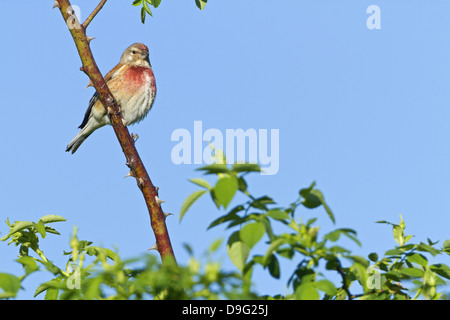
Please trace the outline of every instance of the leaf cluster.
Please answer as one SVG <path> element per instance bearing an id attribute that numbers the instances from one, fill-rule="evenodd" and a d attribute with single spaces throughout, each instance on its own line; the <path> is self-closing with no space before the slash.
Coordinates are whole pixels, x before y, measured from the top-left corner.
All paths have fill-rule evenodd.
<path id="1" fill-rule="evenodd" d="M 212 261 L 212 256 L 221 243 L 216 243 L 209 249 L 206 261 L 200 261 L 192 256 L 186 266 L 180 266 L 169 260 L 162 264 L 152 255 L 145 255 L 138 258 L 122 259 L 118 253 L 106 248 L 94 246 L 92 242 L 78 239 L 76 227 L 70 240 L 70 249 L 62 254 L 68 258 L 64 267 L 59 267 L 46 257 L 39 246 L 39 239 L 45 237 L 48 232 L 59 235 L 55 229 L 48 227 L 47 223 L 66 220 L 58 216 L 44 216 L 38 222 L 18 221 L 13 224 L 6 222 L 11 231 L 0 240 L 10 240 L 9 244 L 20 246 L 19 257 L 16 261 L 22 265 L 25 275 L 19 276 L 0 272 L 0 299 L 7 299 L 16 297 L 26 277 L 37 272 L 44 272 L 50 279 L 40 284 L 34 293 L 34 297 L 44 294 L 45 300 L 121 300 L 128 299 L 132 300 L 147 299 L 217 299 L 252 298 L 257 297 L 249 292 L 244 295 L 242 291 L 243 281 L 239 275 L 234 272 L 223 272 L 219 262 Z M 30 252 L 27 248 L 31 248 L 34 252 Z"/>
<path id="2" fill-rule="evenodd" d="M 132 4 L 137 7 L 141 6 L 140 15 L 142 24 L 143 23 L 145 23 L 146 16 L 148 15 L 153 16 L 153 14 L 150 8 L 150 6 L 156 8 L 161 4 L 161 0 L 134 0 Z M 197 6 L 200 10 L 203 10 L 206 5 L 207 1 L 208 0 L 195 0 L 195 2 Z"/>
<path id="3" fill-rule="evenodd" d="M 428 256 L 434 257 L 443 254 L 450 255 L 450 240 L 445 241 L 442 247 L 438 247 L 438 242 L 421 243 L 416 244 L 410 243 L 412 235 L 405 235 L 405 222 L 401 216 L 400 223 L 396 224 L 385 221 L 378 221 L 392 226 L 394 239 L 398 245 L 385 253 L 379 260 L 377 253 L 370 253 L 367 258 L 353 254 L 350 249 L 339 244 L 341 238 L 345 237 L 361 247 L 355 230 L 348 228 L 339 228 L 326 232 L 321 232 L 320 227 L 316 225 L 318 218 L 304 219 L 297 217 L 298 211 L 321 208 L 335 225 L 336 219 L 325 198 L 314 182 L 308 187 L 299 190 L 297 199 L 286 206 L 280 206 L 269 196 L 253 196 L 249 191 L 246 175 L 260 170 L 257 164 L 235 164 L 230 167 L 224 164 L 213 164 L 198 169 L 207 175 L 217 177 L 214 185 L 204 179 L 198 178 L 189 180 L 202 188 L 187 197 L 181 209 L 180 220 L 184 216 L 189 208 L 204 194 L 209 194 L 214 203 L 220 211 L 228 208 L 238 192 L 244 195 L 248 200 L 236 205 L 217 218 L 209 225 L 209 229 L 222 225 L 231 232 L 227 241 L 227 252 L 231 261 L 241 273 L 242 277 L 251 283 L 253 270 L 259 265 L 273 278 L 280 279 L 283 259 L 296 262 L 296 268 L 290 273 L 288 284 L 292 293 L 285 296 L 275 296 L 269 298 L 304 299 L 409 299 L 417 298 L 438 299 L 444 297 L 443 293 L 438 291 L 439 287 L 443 288 L 450 276 L 449 267 L 441 263 L 430 264 Z M 341 281 L 331 281 L 337 276 Z"/>
<path id="4" fill-rule="evenodd" d="M 280 205 L 269 195 L 255 196 L 250 191 L 247 175 L 261 171 L 257 164 L 211 164 L 198 170 L 215 179 L 214 184 L 202 178 L 190 179 L 192 183 L 201 188 L 187 197 L 181 209 L 180 220 L 194 204 L 207 193 L 221 215 L 211 219 L 208 229 L 223 227 L 229 234 L 225 241 L 219 239 L 213 243 L 201 259 L 195 257 L 193 248 L 188 243 L 184 245 L 190 257 L 186 263 L 179 265 L 170 261 L 162 264 L 152 255 L 147 254 L 141 257 L 124 260 L 117 251 L 97 246 L 86 240 L 79 240 L 75 227 L 69 243 L 69 249 L 62 254 L 68 259 L 63 267 L 56 265 L 46 256 L 40 247 L 39 240 L 49 235 L 58 236 L 59 232 L 48 224 L 65 221 L 63 217 L 52 215 L 44 216 L 36 222 L 25 221 L 5 222 L 10 230 L 1 240 L 19 247 L 19 257 L 16 261 L 22 266 L 24 274 L 20 276 L 0 272 L 0 298 L 7 299 L 16 297 L 25 278 L 34 273 L 42 272 L 51 277 L 35 290 L 35 296 L 44 295 L 45 299 L 277 299 L 333 300 L 354 299 L 395 299 L 399 300 L 420 299 L 446 299 L 444 292 L 450 278 L 450 268 L 436 258 L 450 255 L 450 240 L 440 241 L 413 242 L 413 236 L 406 233 L 406 224 L 401 215 L 399 224 L 382 220 L 377 222 L 391 227 L 395 245 L 381 255 L 373 251 L 365 257 L 354 254 L 349 246 L 341 244 L 344 237 L 357 246 L 362 246 L 354 229 L 342 227 L 324 231 L 317 223 L 322 214 L 335 226 L 336 218 L 325 198 L 314 182 L 298 191 L 298 198 L 287 205 Z M 261 268 L 269 278 L 281 279 L 281 274 L 287 272 L 289 293 L 268 296 L 259 295 L 253 288 L 255 280 L 253 276 L 257 268 Z M 227 271 L 213 258 L 224 242 L 228 256 L 236 271 Z"/>

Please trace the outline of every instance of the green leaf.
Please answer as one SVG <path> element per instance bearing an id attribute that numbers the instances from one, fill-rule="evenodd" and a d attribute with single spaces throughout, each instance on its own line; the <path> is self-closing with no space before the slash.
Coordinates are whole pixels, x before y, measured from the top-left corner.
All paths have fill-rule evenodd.
<path id="1" fill-rule="evenodd" d="M 4 241 L 6 240 L 12 235 L 17 232 L 32 226 L 34 225 L 34 223 L 29 221 L 16 221 L 12 226 L 12 228 L 8 234 L 4 237 L 0 239 L 0 240 Z"/>
<path id="2" fill-rule="evenodd" d="M 435 256 L 441 253 L 440 250 L 436 249 L 435 248 L 431 246 L 421 242 L 417 247 L 417 250 L 420 251 L 424 252 L 428 252 L 434 256 Z"/>
<path id="3" fill-rule="evenodd" d="M 225 209 L 233 198 L 235 194 L 238 189 L 238 182 L 235 176 L 224 176 L 219 179 L 214 188 L 214 197 L 217 201 L 219 205 L 223 205 Z"/>
<path id="4" fill-rule="evenodd" d="M 264 266 L 266 266 L 270 260 L 271 256 L 273 253 L 275 251 L 282 245 L 285 243 L 285 239 L 281 238 L 276 238 L 278 239 L 273 240 L 268 248 L 266 253 L 263 258 L 262 262 Z"/>
<path id="5" fill-rule="evenodd" d="M 270 221 L 269 220 L 267 217 L 263 216 L 260 221 L 260 222 L 264 224 L 266 231 L 267 235 L 268 235 L 271 242 L 276 238 L 274 234 L 273 233 Z"/>
<path id="6" fill-rule="evenodd" d="M 141 4 L 143 0 L 136 0 L 133 2 L 133 6 L 137 6 L 141 5 Z"/>
<path id="7" fill-rule="evenodd" d="M 384 255 L 387 256 L 395 256 L 399 255 L 403 253 L 403 250 L 397 249 L 389 249 L 391 250 L 387 250 Z"/>
<path id="8" fill-rule="evenodd" d="M 220 246 L 222 242 L 222 238 L 218 238 L 220 239 L 215 240 L 210 246 L 208 250 L 209 253 L 215 252 Z"/>
<path id="9" fill-rule="evenodd" d="M 279 264 L 278 260 L 275 255 L 271 255 L 270 259 L 268 263 L 268 267 L 270 275 L 276 279 L 279 279 L 280 277 L 280 273 L 281 273 Z"/>
<path id="10" fill-rule="evenodd" d="M 414 254 L 406 256 L 407 261 L 421 265 L 422 267 L 426 267 L 428 265 L 428 261 L 427 261 L 426 257 L 418 253 L 414 253 Z"/>
<path id="11" fill-rule="evenodd" d="M 151 16 L 153 16 L 151 11 L 148 5 L 148 2 L 147 1 L 143 1 L 143 9 Z"/>
<path id="12" fill-rule="evenodd" d="M 400 273 L 408 276 L 415 277 L 422 277 L 424 276 L 424 272 L 423 271 L 416 268 L 405 268 L 407 269 L 403 269 L 399 270 Z"/>
<path id="13" fill-rule="evenodd" d="M 45 295 L 45 300 L 57 300 L 58 298 L 59 293 L 59 289 L 55 288 L 48 288 Z"/>
<path id="14" fill-rule="evenodd" d="M 366 268 L 368 268 L 370 263 L 369 262 L 369 261 L 364 258 L 364 257 L 356 255 L 352 255 L 347 257 L 356 263 L 361 265 Z"/>
<path id="15" fill-rule="evenodd" d="M 331 255 L 331 256 L 326 257 L 327 262 L 325 266 L 326 269 L 329 270 L 336 270 L 341 267 L 341 264 L 339 260 L 335 255 Z"/>
<path id="16" fill-rule="evenodd" d="M 313 183 L 307 188 L 301 189 L 299 192 L 299 193 L 304 199 L 305 200 L 308 196 L 309 194 L 313 189 L 316 183 L 315 182 L 311 182 Z M 320 205 L 320 201 L 316 201 L 318 202 L 314 205 L 318 206 Z M 313 205 L 312 201 L 310 204 L 311 205 Z M 310 199 L 313 200 L 315 199 Z"/>
<path id="17" fill-rule="evenodd" d="M 394 225 L 392 223 L 385 220 L 378 220 L 380 221 L 376 221 L 375 223 L 384 224 Z"/>
<path id="18" fill-rule="evenodd" d="M 264 196 L 253 200 L 250 204 L 252 207 L 263 210 L 268 210 L 267 206 L 265 205 L 269 204 L 273 204 L 275 203 L 272 198 L 271 198 L 268 196 Z"/>
<path id="19" fill-rule="evenodd" d="M 282 221 L 288 219 L 289 219 L 289 214 L 285 211 L 277 209 L 272 209 L 274 210 L 268 210 L 266 213 L 266 215 L 276 220 L 280 220 Z"/>
<path id="20" fill-rule="evenodd" d="M 367 281 L 369 277 L 368 270 L 368 262 L 367 264 L 362 261 L 358 261 L 358 259 L 353 256 L 352 258 L 355 262 L 350 268 L 350 272 L 347 274 L 352 274 L 363 288 L 364 291 L 368 290 L 367 289 Z M 347 278 L 349 278 L 348 275 Z"/>
<path id="21" fill-rule="evenodd" d="M 20 279 L 17 277 L 13 275 L 5 273 L 0 273 L 0 288 L 3 289 L 5 297 L 9 295 L 10 297 L 14 297 L 17 293 L 20 288 Z"/>
<path id="22" fill-rule="evenodd" d="M 60 216 L 56 215 L 45 215 L 47 216 L 43 216 L 40 220 L 44 223 L 46 224 L 56 222 L 62 222 L 66 221 L 66 219 Z"/>
<path id="23" fill-rule="evenodd" d="M 60 233 L 53 228 L 46 226 L 45 225 L 45 229 L 47 233 L 50 233 L 60 235 Z"/>
<path id="24" fill-rule="evenodd" d="M 193 204 L 196 201 L 204 194 L 209 191 L 206 190 L 199 190 L 194 192 L 189 196 L 188 196 L 184 202 L 180 211 L 180 222 L 181 220 L 187 211 Z"/>
<path id="25" fill-rule="evenodd" d="M 227 246 L 227 252 L 230 259 L 235 266 L 236 266 L 242 273 L 246 264 L 246 261 L 249 255 L 250 249 L 245 243 L 240 240 L 238 231 L 237 231 L 231 235 L 228 241 Z"/>
<path id="26" fill-rule="evenodd" d="M 341 233 L 339 230 L 335 230 L 331 232 L 330 232 L 324 236 L 324 239 L 331 240 L 329 241 L 336 242 L 338 240 L 339 240 Z"/>
<path id="27" fill-rule="evenodd" d="M 374 252 L 372 254 L 371 252 L 368 256 L 371 261 L 376 262 L 378 261 L 378 254 Z"/>
<path id="28" fill-rule="evenodd" d="M 201 10 L 203 10 L 206 5 L 207 1 L 208 0 L 195 0 L 197 7 Z"/>
<path id="29" fill-rule="evenodd" d="M 115 253 L 110 249 L 94 246 L 89 246 L 87 249 L 87 254 L 91 256 L 101 257 L 104 258 L 108 258 L 114 261 L 115 260 L 117 259 L 117 254 Z"/>
<path id="30" fill-rule="evenodd" d="M 358 239 L 354 236 L 356 233 L 357 232 L 352 229 L 346 228 L 340 228 L 342 229 L 337 229 L 325 235 L 324 238 L 329 240 L 335 242 L 339 239 L 342 234 L 346 236 L 352 240 L 360 246 L 361 246 L 361 244 Z"/>
<path id="31" fill-rule="evenodd" d="M 231 172 L 228 168 L 226 164 L 211 164 L 197 169 L 195 170 L 202 171 L 206 171 L 205 174 L 212 174 L 225 173 L 229 173 Z"/>
<path id="32" fill-rule="evenodd" d="M 261 240 L 265 232 L 265 227 L 262 223 L 258 222 L 247 224 L 239 231 L 240 238 L 250 249 Z"/>
<path id="33" fill-rule="evenodd" d="M 237 214 L 237 212 L 239 212 L 245 209 L 242 205 L 239 205 L 231 210 L 230 212 L 225 215 L 222 216 L 213 221 L 208 227 L 208 229 L 212 228 L 218 225 L 228 221 L 240 219 L 240 218 Z"/>
<path id="34" fill-rule="evenodd" d="M 192 179 L 189 179 L 189 181 L 201 187 L 205 188 L 209 190 L 212 188 L 209 183 L 205 180 L 200 178 L 196 178 Z"/>
<path id="35" fill-rule="evenodd" d="M 146 12 L 143 6 L 141 9 L 141 16 L 140 14 L 141 18 L 141 22 L 144 23 L 145 23 L 146 16 Z"/>
<path id="36" fill-rule="evenodd" d="M 258 164 L 246 163 L 242 164 L 234 163 L 231 170 L 235 172 L 261 172 L 261 169 L 259 165 Z"/>
<path id="37" fill-rule="evenodd" d="M 450 254 L 450 240 L 445 240 L 443 246 L 443 251 L 449 254 Z"/>
<path id="38" fill-rule="evenodd" d="M 385 273 L 384 274 L 385 277 L 390 280 L 400 282 L 402 277 L 402 274 L 400 272 L 393 270 Z"/>
<path id="39" fill-rule="evenodd" d="M 189 244 L 185 243 L 182 244 L 184 248 L 190 256 L 193 256 L 193 252 L 192 248 Z"/>
<path id="40" fill-rule="evenodd" d="M 156 8 L 160 5 L 161 1 L 162 0 L 147 0 L 147 2 L 148 2 L 155 8 Z"/>
<path id="41" fill-rule="evenodd" d="M 317 189 L 313 189 L 314 185 L 315 187 L 315 182 L 313 182 L 310 187 L 305 189 L 301 189 L 299 193 L 303 198 L 302 204 L 306 207 L 311 209 L 319 206 L 322 205 L 326 211 L 331 220 L 335 223 L 335 219 L 334 215 L 331 210 L 326 203 L 323 195 L 321 191 Z"/>
<path id="42" fill-rule="evenodd" d="M 22 265 L 25 270 L 26 275 L 30 274 L 35 271 L 38 270 L 38 266 L 34 258 L 33 258 L 29 256 L 21 256 L 23 257 L 19 257 L 16 261 L 22 264 Z"/>
<path id="43" fill-rule="evenodd" d="M 39 233 L 41 234 L 42 238 L 45 238 L 46 234 L 45 226 L 43 221 L 42 220 L 38 220 L 40 221 L 36 224 L 34 224 L 34 226 Z"/>
<path id="44" fill-rule="evenodd" d="M 393 230 L 393 235 L 395 240 L 400 246 L 404 245 L 403 230 L 399 225 L 394 225 Z"/>
<path id="45" fill-rule="evenodd" d="M 103 277 L 98 277 L 96 278 L 90 279 L 89 283 L 84 294 L 84 298 L 87 300 L 93 300 L 100 296 L 100 287 L 102 284 Z"/>
<path id="46" fill-rule="evenodd" d="M 307 283 L 303 283 L 296 288 L 295 293 L 295 297 L 299 300 L 318 300 L 320 296 L 319 295 L 319 294 L 315 288 L 313 282 L 305 282 Z"/>
<path id="47" fill-rule="evenodd" d="M 326 294 L 331 297 L 334 296 L 336 292 L 336 288 L 332 282 L 328 280 L 321 280 L 314 283 L 314 287 L 319 290 L 324 292 Z"/>
<path id="48" fill-rule="evenodd" d="M 248 186 L 246 182 L 243 177 L 238 177 L 238 188 L 241 192 L 246 193 Z"/>
<path id="49" fill-rule="evenodd" d="M 63 289 L 64 287 L 64 286 L 58 278 L 56 278 L 54 279 L 41 284 L 36 290 L 33 297 L 35 297 L 41 293 L 47 290 L 52 289 L 56 289 L 60 288 Z"/>
<path id="50" fill-rule="evenodd" d="M 447 279 L 450 279 L 450 269 L 447 265 L 443 264 L 435 264 L 430 266 L 430 269 L 439 275 Z"/>

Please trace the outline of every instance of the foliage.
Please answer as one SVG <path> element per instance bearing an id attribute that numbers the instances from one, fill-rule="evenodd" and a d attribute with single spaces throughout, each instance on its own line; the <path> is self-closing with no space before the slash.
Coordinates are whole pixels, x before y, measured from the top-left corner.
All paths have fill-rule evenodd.
<path id="1" fill-rule="evenodd" d="M 156 8 L 161 4 L 161 0 L 134 0 L 133 3 L 134 6 L 142 6 L 140 13 L 142 23 L 145 23 L 146 16 L 147 14 L 151 16 L 153 16 L 150 6 L 152 6 Z M 208 0 L 195 0 L 195 2 L 197 6 L 200 10 L 203 10 L 206 5 L 207 1 Z"/>
<path id="2" fill-rule="evenodd" d="M 39 245 L 39 239 L 58 232 L 47 224 L 65 221 L 61 216 L 43 216 L 38 222 L 18 221 L 12 224 L 6 220 L 10 232 L 1 239 L 19 247 L 18 263 L 22 265 L 24 273 L 21 277 L 0 272 L 0 298 L 14 298 L 20 289 L 23 280 L 31 274 L 44 271 L 52 276 L 35 290 L 35 296 L 45 294 L 45 299 L 306 299 L 446 299 L 441 290 L 450 278 L 450 267 L 441 263 L 431 263 L 430 259 L 441 254 L 450 255 L 450 240 L 445 241 L 442 246 L 428 239 L 426 243 L 411 243 L 412 235 L 405 235 L 405 222 L 401 216 L 398 224 L 385 221 L 377 221 L 392 227 L 396 246 L 379 257 L 377 253 L 370 253 L 367 258 L 356 255 L 338 243 L 344 237 L 361 246 L 354 229 L 338 228 L 322 235 L 319 226 L 315 225 L 317 218 L 311 218 L 304 222 L 296 216 L 300 210 L 322 207 L 334 224 L 335 218 L 322 193 L 314 184 L 300 190 L 298 198 L 286 207 L 280 206 L 269 196 L 256 197 L 250 194 L 246 178 L 247 174 L 261 171 L 256 164 L 236 164 L 230 167 L 223 164 L 214 164 L 198 169 L 218 178 L 213 187 L 204 179 L 197 178 L 190 181 L 201 187 L 185 200 L 180 217 L 204 194 L 209 194 L 218 210 L 226 210 L 239 193 L 248 200 L 233 207 L 210 223 L 209 229 L 223 225 L 231 232 L 226 242 L 226 250 L 230 259 L 236 267 L 236 271 L 224 271 L 220 263 L 212 258 L 223 242 L 219 239 L 212 244 L 202 259 L 195 258 L 191 246 L 184 244 L 191 258 L 184 266 L 169 262 L 162 265 L 151 255 L 125 260 L 112 250 L 95 246 L 90 241 L 79 240 L 75 228 L 70 241 L 70 249 L 66 252 L 67 262 L 62 269 L 45 256 Z M 279 280 L 285 259 L 297 262 L 287 282 L 291 293 L 286 295 L 262 296 L 253 291 L 252 276 L 257 265 L 268 272 L 268 276 Z"/>
<path id="3" fill-rule="evenodd" d="M 40 285 L 34 293 L 34 297 L 45 293 L 45 299 L 51 300 L 82 299 L 185 299 L 253 298 L 257 297 L 249 292 L 243 295 L 242 290 L 244 280 L 236 272 L 225 272 L 221 270 L 220 264 L 211 260 L 213 254 L 219 248 L 220 242 L 215 242 L 207 252 L 206 261 L 197 260 L 192 255 L 186 266 L 181 267 L 170 261 L 163 265 L 158 262 L 155 256 L 147 255 L 140 258 L 124 260 L 120 258 L 118 253 L 108 249 L 95 246 L 89 241 L 78 239 L 76 228 L 70 242 L 70 250 L 63 254 L 68 257 L 65 267 L 61 268 L 52 263 L 39 248 L 39 237 L 45 238 L 47 232 L 58 234 L 56 230 L 47 226 L 45 222 L 65 221 L 61 216 L 58 220 L 48 221 L 47 216 L 40 219 L 38 223 L 23 221 L 16 222 L 12 225 L 7 221 L 11 232 L 0 240 L 20 246 L 19 257 L 16 261 L 22 265 L 25 273 L 18 277 L 10 274 L 0 273 L 0 288 L 4 291 L 0 293 L 0 298 L 12 298 L 16 296 L 21 286 L 22 281 L 31 274 L 41 271 L 47 271 L 53 277 Z M 39 256 L 35 257 L 29 254 L 29 247 Z M 192 253 L 192 249 L 187 246 L 188 250 Z"/>
<path id="4" fill-rule="evenodd" d="M 439 263 L 433 264 L 429 262 L 430 258 L 442 254 L 450 255 L 450 240 L 445 241 L 442 247 L 428 239 L 426 243 L 410 243 L 412 235 L 405 235 L 405 223 L 401 215 L 399 224 L 382 221 L 377 222 L 392 225 L 394 238 L 397 244 L 393 249 L 386 251 L 380 259 L 376 253 L 370 253 L 367 258 L 353 254 L 349 249 L 337 244 L 341 237 L 346 237 L 360 246 L 356 231 L 348 228 L 338 228 L 322 235 L 319 226 L 315 225 L 317 218 L 310 218 L 305 222 L 295 216 L 301 208 L 311 209 L 322 207 L 334 224 L 336 220 L 321 191 L 316 188 L 314 182 L 308 187 L 299 190 L 299 197 L 286 207 L 280 206 L 269 196 L 256 197 L 250 194 L 245 177 L 248 173 L 261 171 L 259 166 L 254 164 L 234 164 L 231 168 L 224 164 L 212 164 L 199 169 L 207 175 L 217 175 L 217 181 L 213 187 L 204 179 L 197 178 L 189 180 L 202 188 L 185 199 L 180 215 L 181 220 L 188 209 L 203 195 L 209 193 L 217 208 L 227 209 L 232 199 L 239 193 L 245 195 L 247 201 L 232 208 L 210 224 L 209 228 L 225 225 L 226 229 L 233 230 L 227 241 L 227 250 L 229 258 L 241 273 L 243 278 L 251 280 L 253 271 L 258 264 L 272 277 L 279 280 L 281 272 L 281 258 L 298 262 L 288 281 L 292 294 L 277 298 L 300 299 L 405 299 L 420 298 L 435 299 L 444 298 L 443 293 L 438 292 L 438 288 L 444 287 L 446 279 L 450 279 L 450 270 L 447 265 Z M 329 272 L 337 274 L 341 281 L 338 285 L 330 280 Z M 265 246 L 261 253 L 255 251 Z M 275 232 L 281 228 L 283 232 Z"/>

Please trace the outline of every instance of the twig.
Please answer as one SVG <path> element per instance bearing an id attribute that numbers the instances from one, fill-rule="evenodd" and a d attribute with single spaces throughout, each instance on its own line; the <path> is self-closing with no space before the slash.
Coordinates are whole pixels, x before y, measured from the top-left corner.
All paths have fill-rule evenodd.
<path id="1" fill-rule="evenodd" d="M 347 295 L 349 300 L 352 300 L 354 297 L 350 292 L 346 282 L 346 276 L 344 272 L 341 267 L 341 266 L 339 259 L 337 262 L 338 264 L 336 268 L 336 270 L 340 275 L 342 279 L 343 286 L 342 287 L 344 291 L 345 291 Z"/>
<path id="2" fill-rule="evenodd" d="M 106 2 L 108 0 L 101 0 L 101 1 L 97 7 L 94 10 L 88 17 L 82 25 L 84 28 L 85 29 L 87 28 L 90 23 L 93 19 L 98 13 L 102 8 Z"/>
<path id="3" fill-rule="evenodd" d="M 55 7 L 58 7 L 65 21 L 72 21 L 68 26 L 80 56 L 82 63 L 81 70 L 87 74 L 96 90 L 100 100 L 108 112 L 111 123 L 127 160 L 127 164 L 136 180 L 139 187 L 144 197 L 150 215 L 151 225 L 155 235 L 157 247 L 163 261 L 170 260 L 175 262 L 175 258 L 166 226 L 164 213 L 161 207 L 161 201 L 158 197 L 158 188 L 155 188 L 135 147 L 135 143 L 126 126 L 123 125 L 119 106 L 109 89 L 95 61 L 89 45 L 89 37 L 86 36 L 85 29 L 79 24 L 78 20 L 73 21 L 76 17 L 74 14 L 69 0 L 55 0 Z M 87 20 L 86 27 L 98 12 L 107 0 L 103 0 Z"/>

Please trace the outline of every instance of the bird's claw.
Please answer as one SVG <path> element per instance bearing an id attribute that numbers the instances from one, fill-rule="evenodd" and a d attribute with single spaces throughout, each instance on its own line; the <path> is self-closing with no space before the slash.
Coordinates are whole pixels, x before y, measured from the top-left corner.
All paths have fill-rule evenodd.
<path id="1" fill-rule="evenodd" d="M 134 144 L 139 138 L 138 134 L 131 133 L 131 137 L 132 137 Z"/>

